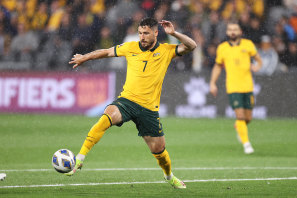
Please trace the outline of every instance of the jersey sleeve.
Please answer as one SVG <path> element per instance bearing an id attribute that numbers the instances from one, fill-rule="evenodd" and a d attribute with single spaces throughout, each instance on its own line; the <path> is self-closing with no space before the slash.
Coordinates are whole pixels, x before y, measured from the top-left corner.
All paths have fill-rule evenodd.
<path id="1" fill-rule="evenodd" d="M 224 61 L 223 60 L 222 46 L 220 45 L 219 45 L 216 52 L 216 57 L 215 61 L 217 64 L 222 65 Z"/>
<path id="2" fill-rule="evenodd" d="M 125 42 L 127 43 L 123 43 L 119 45 L 116 45 L 114 48 L 114 53 L 116 57 L 126 56 L 126 55 L 129 50 L 130 42 Z"/>
<path id="3" fill-rule="evenodd" d="M 250 41 L 250 46 L 249 44 L 250 48 L 249 46 L 250 50 L 249 51 L 251 57 L 255 56 L 257 54 L 257 50 L 256 47 L 252 41 Z"/>
<path id="4" fill-rule="evenodd" d="M 172 59 L 173 58 L 177 56 L 181 56 L 182 55 L 178 54 L 177 48 L 178 50 L 178 45 L 174 44 L 169 44 L 168 43 L 167 48 L 169 51 L 169 55 Z"/>

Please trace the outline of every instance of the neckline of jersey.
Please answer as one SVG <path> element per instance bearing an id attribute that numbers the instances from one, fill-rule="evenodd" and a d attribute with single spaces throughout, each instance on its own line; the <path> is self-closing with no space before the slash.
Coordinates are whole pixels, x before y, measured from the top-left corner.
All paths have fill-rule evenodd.
<path id="1" fill-rule="evenodd" d="M 228 40 L 227 42 L 228 42 L 231 47 L 235 46 L 239 46 L 241 43 L 241 38 L 238 43 L 234 45 Z"/>
<path id="2" fill-rule="evenodd" d="M 148 51 L 154 52 L 153 51 L 157 48 L 158 48 L 160 44 L 159 41 L 157 41 L 154 47 Z M 139 48 L 144 52 L 149 50 L 144 49 L 141 45 L 139 41 Z"/>

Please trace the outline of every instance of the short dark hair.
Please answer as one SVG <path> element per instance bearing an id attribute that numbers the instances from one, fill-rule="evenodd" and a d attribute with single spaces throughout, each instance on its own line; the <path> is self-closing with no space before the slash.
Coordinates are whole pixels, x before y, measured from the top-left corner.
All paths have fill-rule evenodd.
<path id="1" fill-rule="evenodd" d="M 228 21 L 227 24 L 227 25 L 231 24 L 235 24 L 238 25 L 241 30 L 242 30 L 242 28 L 240 22 L 236 19 L 232 19 Z"/>
<path id="2" fill-rule="evenodd" d="M 158 25 L 158 21 L 156 19 L 148 17 L 149 18 L 146 18 L 142 19 L 140 23 L 139 22 L 139 26 L 147 26 L 151 28 L 153 27 L 157 27 Z"/>

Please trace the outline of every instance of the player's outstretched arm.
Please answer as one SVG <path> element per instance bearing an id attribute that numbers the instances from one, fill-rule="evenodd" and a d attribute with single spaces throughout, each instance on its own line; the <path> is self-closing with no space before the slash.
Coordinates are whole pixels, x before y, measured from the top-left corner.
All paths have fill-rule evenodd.
<path id="1" fill-rule="evenodd" d="M 74 55 L 69 63 L 70 64 L 74 64 L 73 67 L 74 68 L 78 67 L 80 65 L 85 62 L 89 60 L 99 59 L 104 58 L 113 57 L 115 56 L 114 51 L 114 47 L 107 49 L 101 49 L 93 51 L 84 55 L 78 54 L 76 54 Z"/>
<path id="2" fill-rule="evenodd" d="M 210 82 L 210 93 L 214 96 L 216 97 L 217 96 L 218 88 L 217 89 L 216 83 L 220 75 L 222 69 L 221 65 L 220 65 L 216 63 L 213 68 L 212 70 Z"/>
<path id="3" fill-rule="evenodd" d="M 159 22 L 162 27 L 163 27 L 166 33 L 177 38 L 181 43 L 178 47 L 178 53 L 181 54 L 185 54 L 189 52 L 194 50 L 197 46 L 196 42 L 192 39 L 184 34 L 180 33 L 176 31 L 175 30 L 173 25 L 170 21 L 162 20 L 163 21 Z"/>

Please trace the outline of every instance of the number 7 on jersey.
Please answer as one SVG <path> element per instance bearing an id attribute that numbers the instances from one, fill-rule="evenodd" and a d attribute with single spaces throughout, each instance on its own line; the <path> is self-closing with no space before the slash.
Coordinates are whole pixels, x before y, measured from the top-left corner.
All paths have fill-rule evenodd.
<path id="1" fill-rule="evenodd" d="M 143 61 L 145 64 L 143 71 L 144 72 L 146 68 L 147 64 L 148 61 Z"/>

